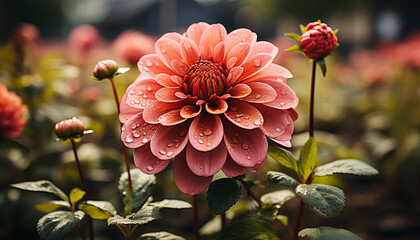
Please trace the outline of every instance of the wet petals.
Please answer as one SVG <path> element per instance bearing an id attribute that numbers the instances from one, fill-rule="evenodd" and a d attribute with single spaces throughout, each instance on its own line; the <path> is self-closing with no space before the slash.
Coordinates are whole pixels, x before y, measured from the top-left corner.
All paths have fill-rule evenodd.
<path id="1" fill-rule="evenodd" d="M 180 51 L 180 44 L 174 40 L 167 38 L 160 38 L 155 44 L 155 49 L 157 54 L 166 66 L 172 69 L 171 62 L 171 61 L 175 60 L 182 61 L 182 57 Z"/>
<path id="2" fill-rule="evenodd" d="M 166 73 L 170 75 L 174 74 L 174 72 L 162 62 L 162 60 L 155 54 L 151 54 L 143 56 L 140 60 L 139 59 L 138 66 L 139 70 L 143 73 L 146 73 L 152 76 L 154 76 L 161 73 Z"/>
<path id="3" fill-rule="evenodd" d="M 247 84 L 252 90 L 250 94 L 240 99 L 240 100 L 248 102 L 257 103 L 263 103 L 272 101 L 276 98 L 277 94 L 275 90 L 269 85 L 264 83 L 258 82 L 252 82 Z"/>
<path id="4" fill-rule="evenodd" d="M 169 103 L 157 101 L 155 101 L 148 105 L 148 106 L 143 112 L 143 118 L 146 122 L 154 124 L 156 124 L 160 123 L 159 121 L 159 117 L 164 114 L 173 110 L 181 109 L 183 106 L 187 104 L 185 100 L 183 101 L 173 102 Z"/>
<path id="5" fill-rule="evenodd" d="M 221 142 L 221 144 L 212 150 L 207 152 L 200 151 L 198 150 L 190 144 L 187 145 L 186 154 L 187 164 L 191 171 L 195 174 L 199 176 L 203 176 L 207 177 L 215 174 L 222 168 L 225 163 L 227 155 L 225 144 Z"/>
<path id="6" fill-rule="evenodd" d="M 239 81 L 241 81 L 256 74 L 263 69 L 272 62 L 273 58 L 270 54 L 265 53 L 261 53 L 261 54 L 254 55 L 249 57 L 243 65 L 240 66 L 244 69 L 244 70 L 240 78 L 239 77 Z"/>
<path id="7" fill-rule="evenodd" d="M 121 139 L 125 146 L 132 148 L 136 148 L 141 146 L 149 142 L 151 138 L 160 126 L 155 124 L 149 124 L 144 121 L 142 117 L 142 113 L 137 113 L 128 120 L 122 127 Z"/>
<path id="8" fill-rule="evenodd" d="M 189 140 L 191 145 L 196 149 L 204 152 L 212 150 L 218 146 L 222 140 L 223 136 L 223 125 L 220 119 L 217 115 L 203 113 L 194 119 L 189 129 Z"/>
<path id="9" fill-rule="evenodd" d="M 145 79 L 143 80 L 134 82 L 134 83 L 127 88 L 126 94 L 126 98 L 125 102 L 130 106 L 136 108 L 144 108 L 156 100 L 155 95 L 156 91 L 157 91 L 162 88 L 162 86 L 152 79 Z"/>
<path id="10" fill-rule="evenodd" d="M 180 98 L 175 94 L 178 92 L 183 92 L 182 88 L 178 87 L 168 88 L 170 87 L 166 87 L 158 90 L 155 94 L 156 99 L 163 102 L 174 102 L 182 100 L 182 98 Z"/>
<path id="11" fill-rule="evenodd" d="M 252 129 L 261 127 L 264 121 L 263 117 L 257 108 L 249 104 L 239 100 L 232 100 L 228 102 L 229 108 L 224 114 L 232 123 L 242 128 L 248 129 Z"/>
<path id="12" fill-rule="evenodd" d="M 178 155 L 185 147 L 188 141 L 188 134 L 187 136 L 189 124 L 187 123 L 183 123 L 175 126 L 168 127 L 163 125 L 152 137 L 150 147 L 153 154 L 160 159 L 170 159 Z"/>
<path id="13" fill-rule="evenodd" d="M 246 168 L 238 164 L 231 158 L 229 154 L 228 155 L 226 161 L 222 169 L 222 170 L 227 176 L 232 177 L 236 177 L 245 174 L 246 170 Z"/>
<path id="14" fill-rule="evenodd" d="M 216 45 L 218 44 L 225 39 L 227 34 L 226 30 L 223 25 L 219 24 L 213 24 L 206 28 L 201 37 L 200 41 L 199 48 L 201 59 L 205 60 L 209 60 L 212 58 Z"/>
<path id="15" fill-rule="evenodd" d="M 189 26 L 185 34 L 188 38 L 194 41 L 197 45 L 197 47 L 200 43 L 200 40 L 203 33 L 210 25 L 208 23 L 202 22 L 198 22 L 200 23 L 195 23 Z"/>
<path id="16" fill-rule="evenodd" d="M 208 113 L 213 114 L 221 114 L 227 111 L 228 107 L 228 105 L 225 100 L 224 100 L 220 98 L 212 102 L 208 102 L 205 104 L 205 108 Z"/>
<path id="17" fill-rule="evenodd" d="M 137 168 L 139 168 L 143 173 L 148 174 L 154 174 L 158 173 L 162 171 L 168 166 L 171 161 L 169 160 L 162 160 L 153 155 L 150 149 L 150 145 L 148 142 L 147 144 L 141 147 L 135 149 L 133 154 L 134 162 Z"/>
<path id="18" fill-rule="evenodd" d="M 188 119 L 184 118 L 180 115 L 181 109 L 177 109 L 168 112 L 162 115 L 158 118 L 159 123 L 165 126 L 172 126 L 183 122 L 187 120 Z"/>
<path id="19" fill-rule="evenodd" d="M 258 109 L 263 115 L 265 120 L 263 125 L 262 125 L 261 129 L 264 133 L 266 135 L 271 138 L 275 138 L 278 140 L 284 140 L 282 141 L 290 140 L 291 135 L 294 129 L 293 124 L 293 120 L 288 111 L 276 109 L 259 104 L 260 105 L 255 105 Z"/>
<path id="20" fill-rule="evenodd" d="M 181 109 L 180 114 L 183 118 L 191 118 L 195 117 L 201 112 L 202 106 L 200 105 L 186 105 Z"/>
<path id="21" fill-rule="evenodd" d="M 284 83 L 280 81 L 272 80 L 261 80 L 260 82 L 268 84 L 276 90 L 277 94 L 276 98 L 272 101 L 267 103 L 264 103 L 264 105 L 279 109 L 284 109 L 296 108 L 298 104 L 298 99 L 295 93 L 289 86 Z"/>
<path id="22" fill-rule="evenodd" d="M 243 98 L 251 94 L 252 90 L 251 90 L 250 86 L 249 86 L 245 84 L 238 84 L 234 86 L 227 92 L 231 95 L 232 98 Z"/>

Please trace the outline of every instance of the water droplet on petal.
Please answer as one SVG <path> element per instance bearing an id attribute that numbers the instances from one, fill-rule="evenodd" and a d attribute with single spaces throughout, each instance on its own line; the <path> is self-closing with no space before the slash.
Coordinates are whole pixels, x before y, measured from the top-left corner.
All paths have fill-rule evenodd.
<path id="1" fill-rule="evenodd" d="M 278 127 L 274 129 L 278 132 L 282 132 L 283 130 L 280 128 Z"/>
<path id="2" fill-rule="evenodd" d="M 197 139 L 198 143 L 203 144 L 205 142 L 201 139 Z"/>
<path id="3" fill-rule="evenodd" d="M 251 156 L 247 156 L 247 159 L 250 160 L 251 160 Z"/>
<path id="4" fill-rule="evenodd" d="M 166 49 L 165 48 L 161 48 L 161 51 L 163 54 L 166 53 Z"/>
<path id="5" fill-rule="evenodd" d="M 142 108 L 143 107 L 146 107 L 148 105 L 145 103 L 141 103 Z"/>
<path id="6" fill-rule="evenodd" d="M 179 134 L 180 137 L 184 137 L 187 133 L 188 131 L 185 129 L 183 129 Z"/>
<path id="7" fill-rule="evenodd" d="M 249 149 L 249 145 L 245 143 L 243 143 L 242 146 L 243 149 L 245 150 Z"/>
<path id="8" fill-rule="evenodd" d="M 135 91 L 134 90 L 130 90 L 128 94 L 129 95 L 134 95 L 135 93 Z"/>
<path id="9" fill-rule="evenodd" d="M 169 148 L 173 147 L 173 143 L 168 143 L 165 145 Z"/>
<path id="10" fill-rule="evenodd" d="M 146 167 L 146 170 L 151 171 L 155 168 L 154 167 L 150 165 Z"/>
<path id="11" fill-rule="evenodd" d="M 151 67 L 153 64 L 151 60 L 149 59 L 146 60 L 146 65 L 149 67 Z"/>
<path id="12" fill-rule="evenodd" d="M 207 146 L 211 146 L 211 142 L 207 142 L 206 146 L 207 144 Z"/>
<path id="13" fill-rule="evenodd" d="M 147 138 L 143 138 L 141 142 L 144 144 L 148 142 L 148 139 Z"/>
<path id="14" fill-rule="evenodd" d="M 179 141 L 179 139 L 177 138 L 175 139 L 173 139 L 174 144 L 175 143 L 178 143 Z"/>
<path id="15" fill-rule="evenodd" d="M 136 138 L 140 137 L 140 133 L 137 131 L 133 131 L 132 135 L 134 135 L 132 136 Z"/>
<path id="16" fill-rule="evenodd" d="M 139 99 L 136 98 L 134 101 L 137 105 L 138 104 L 140 103 Z"/>
<path id="17" fill-rule="evenodd" d="M 155 66 L 158 67 L 159 66 L 159 62 L 157 61 L 155 61 Z"/>
<path id="18" fill-rule="evenodd" d="M 146 90 L 150 92 L 151 90 L 152 92 L 152 88 L 149 84 L 146 88 Z"/>
<path id="19" fill-rule="evenodd" d="M 239 118 L 245 115 L 241 113 L 237 113 L 236 115 L 235 113 L 235 118 Z"/>
<path id="20" fill-rule="evenodd" d="M 135 140 L 129 135 L 128 134 L 125 138 L 125 142 L 127 143 L 131 143 Z"/>
<path id="21" fill-rule="evenodd" d="M 204 135 L 204 134 L 200 132 L 199 135 L 201 137 L 205 136 Z"/>
<path id="22" fill-rule="evenodd" d="M 241 122 L 241 119 L 240 118 L 236 118 L 235 121 L 237 122 Z"/>
<path id="23" fill-rule="evenodd" d="M 145 94 L 141 96 L 145 99 L 146 99 L 149 97 Z"/>
<path id="24" fill-rule="evenodd" d="M 143 68 L 146 72 L 147 71 L 150 69 L 146 66 L 143 66 Z"/>
<path id="25" fill-rule="evenodd" d="M 238 106 L 232 105 L 234 106 L 229 106 L 229 109 L 232 111 L 237 111 L 238 110 Z"/>
<path id="26" fill-rule="evenodd" d="M 131 126 L 131 128 L 133 131 L 136 127 L 137 129 L 137 124 L 135 123 L 134 122 Z"/>
<path id="27" fill-rule="evenodd" d="M 163 150 L 161 150 L 158 152 L 162 155 L 165 155 L 167 152 L 166 151 L 162 149 Z"/>
<path id="28" fill-rule="evenodd" d="M 211 129 L 207 128 L 209 129 L 206 129 L 204 132 L 203 131 L 204 135 L 209 136 L 213 133 Z"/>
<path id="29" fill-rule="evenodd" d="M 261 64 L 261 60 L 258 58 L 256 58 L 253 62 L 253 64 L 257 67 L 259 67 Z"/>
<path id="30" fill-rule="evenodd" d="M 261 95 L 260 94 L 256 94 L 255 97 L 255 99 L 257 99 L 261 98 Z"/>
<path id="31" fill-rule="evenodd" d="M 172 152 L 169 152 L 165 155 L 168 157 L 172 156 L 174 153 L 175 152 L 170 151 Z"/>
<path id="32" fill-rule="evenodd" d="M 253 123 L 258 126 L 262 124 L 262 123 L 261 119 L 258 119 L 253 122 Z"/>
<path id="33" fill-rule="evenodd" d="M 283 95 L 286 95 L 286 91 L 285 90 L 281 90 L 281 92 L 279 92 Z"/>
<path id="34" fill-rule="evenodd" d="M 255 173 L 257 170 L 255 169 L 248 169 L 251 173 Z"/>
<path id="35" fill-rule="evenodd" d="M 284 102 L 281 102 L 280 101 L 279 106 L 283 106 L 287 103 Z"/>
<path id="36" fill-rule="evenodd" d="M 126 130 L 125 126 L 122 126 L 121 130 L 124 131 Z"/>
<path id="37" fill-rule="evenodd" d="M 239 139 L 235 137 L 231 140 L 236 144 L 237 142 L 238 144 Z"/>

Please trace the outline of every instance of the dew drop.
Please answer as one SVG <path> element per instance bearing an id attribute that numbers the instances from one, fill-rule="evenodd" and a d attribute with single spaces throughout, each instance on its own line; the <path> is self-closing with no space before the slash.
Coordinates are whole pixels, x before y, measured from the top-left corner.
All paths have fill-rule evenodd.
<path id="1" fill-rule="evenodd" d="M 146 60 L 146 65 L 149 67 L 151 67 L 153 64 L 151 60 L 149 59 Z"/>
<path id="2" fill-rule="evenodd" d="M 132 131 L 133 130 L 137 128 L 137 124 L 135 123 L 134 122 L 131 126 Z"/>
<path id="3" fill-rule="evenodd" d="M 126 130 L 126 127 L 124 126 L 122 126 L 121 130 L 124 131 Z"/>
<path id="4" fill-rule="evenodd" d="M 142 108 L 143 107 L 146 107 L 148 105 L 145 103 L 141 103 Z"/>
<path id="5" fill-rule="evenodd" d="M 237 111 L 238 110 L 238 106 L 229 106 L 229 109 L 232 111 Z"/>
<path id="6" fill-rule="evenodd" d="M 134 90 L 130 90 L 128 94 L 129 95 L 134 95 L 135 93 L 135 91 Z"/>
<path id="7" fill-rule="evenodd" d="M 255 173 L 257 170 L 255 169 L 248 169 L 251 173 Z"/>
<path id="8" fill-rule="evenodd" d="M 280 128 L 278 127 L 274 129 L 278 132 L 282 132 L 283 130 Z"/>
<path id="9" fill-rule="evenodd" d="M 283 95 L 286 95 L 286 91 L 285 90 L 281 90 L 281 92 L 279 92 Z"/>
<path id="10" fill-rule="evenodd" d="M 155 61 L 155 66 L 158 67 L 160 66 L 158 65 L 160 65 L 158 61 Z"/>
<path id="11" fill-rule="evenodd" d="M 134 101 L 137 105 L 138 104 L 140 103 L 139 99 L 136 98 Z"/>
<path id="12" fill-rule="evenodd" d="M 281 102 L 280 101 L 279 106 L 283 106 L 287 103 L 284 102 Z"/>
<path id="13" fill-rule="evenodd" d="M 241 119 L 240 118 L 236 118 L 235 121 L 237 122 L 241 122 Z"/>
<path id="14" fill-rule="evenodd" d="M 200 132 L 199 135 L 201 137 L 205 136 L 204 135 L 204 134 Z"/>
<path id="15" fill-rule="evenodd" d="M 152 92 L 152 88 L 149 84 L 146 89 L 146 90 L 150 92 L 151 90 Z"/>
<path id="16" fill-rule="evenodd" d="M 247 156 L 247 159 L 250 160 L 251 160 L 251 156 Z"/>
<path id="17" fill-rule="evenodd" d="M 236 144 L 237 144 L 239 140 L 239 139 L 235 137 L 231 140 Z"/>
<path id="18" fill-rule="evenodd" d="M 261 97 L 261 95 L 260 94 L 256 94 L 255 97 L 255 99 L 260 99 Z"/>
<path id="19" fill-rule="evenodd" d="M 165 48 L 161 48 L 161 52 L 164 53 L 166 53 L 166 49 Z"/>
<path id="20" fill-rule="evenodd" d="M 125 138 L 125 142 L 128 143 L 132 143 L 134 141 L 132 137 L 129 135 L 128 134 Z"/>
<path id="21" fill-rule="evenodd" d="M 184 137 L 187 133 L 187 130 L 185 129 L 183 129 L 179 134 L 180 137 Z"/>
<path id="22" fill-rule="evenodd" d="M 175 152 L 170 151 L 172 152 L 169 152 L 165 155 L 168 157 L 172 156 L 174 153 Z"/>
<path id="23" fill-rule="evenodd" d="M 247 41 L 246 38 L 242 38 L 242 42 L 246 42 Z"/>
<path id="24" fill-rule="evenodd" d="M 205 145 L 210 146 L 212 145 L 211 142 L 206 142 L 208 143 Z"/>
<path id="25" fill-rule="evenodd" d="M 151 171 L 155 168 L 154 167 L 150 165 L 145 168 L 149 171 Z"/>
<path id="26" fill-rule="evenodd" d="M 145 99 L 147 99 L 148 96 L 145 94 L 141 96 Z"/>
<path id="27" fill-rule="evenodd" d="M 242 146 L 243 149 L 245 150 L 249 149 L 249 145 L 245 143 L 243 143 Z"/>
<path id="28" fill-rule="evenodd" d="M 259 126 L 259 125 L 263 124 L 262 123 L 261 119 L 258 119 L 253 122 L 255 126 L 256 125 Z"/>
<path id="29" fill-rule="evenodd" d="M 178 143 L 179 141 L 179 139 L 177 138 L 175 139 L 173 139 L 174 144 L 175 143 Z"/>
<path id="30" fill-rule="evenodd" d="M 198 143 L 203 144 L 205 142 L 201 139 L 197 139 Z"/>
<path id="31" fill-rule="evenodd" d="M 147 71 L 150 69 L 146 66 L 143 66 L 143 68 L 146 72 Z"/>
<path id="32" fill-rule="evenodd" d="M 140 137 L 140 133 L 137 131 L 133 131 L 132 135 L 134 135 L 132 136 L 136 138 Z"/>
<path id="33" fill-rule="evenodd" d="M 177 144 L 173 147 L 178 148 L 179 146 L 179 144 Z"/>
<path id="34" fill-rule="evenodd" d="M 203 169 L 203 166 L 201 164 L 200 169 Z"/>
<path id="35" fill-rule="evenodd" d="M 162 149 L 163 150 L 161 150 L 158 152 L 162 155 L 165 155 L 167 152 L 166 151 Z"/>
<path id="36" fill-rule="evenodd" d="M 261 60 L 258 58 L 256 58 L 253 63 L 256 67 L 259 67 L 261 64 Z"/>
<path id="37" fill-rule="evenodd" d="M 240 161 L 240 165 L 243 165 L 245 163 L 242 161 Z"/>
<path id="38" fill-rule="evenodd" d="M 147 136 L 147 132 L 146 132 L 141 133 L 145 136 L 146 134 Z"/>
<path id="39" fill-rule="evenodd" d="M 165 145 L 169 148 L 173 147 L 173 143 L 168 143 Z"/>
<path id="40" fill-rule="evenodd" d="M 244 123 L 245 126 L 248 126 L 250 124 L 248 123 Z"/>
<path id="41" fill-rule="evenodd" d="M 237 113 L 236 115 L 235 113 L 235 118 L 239 118 L 244 116 L 245 115 L 241 113 Z"/>
<path id="42" fill-rule="evenodd" d="M 204 132 L 203 131 L 204 135 L 209 136 L 213 133 L 211 129 L 207 128 L 209 129 L 206 129 Z"/>

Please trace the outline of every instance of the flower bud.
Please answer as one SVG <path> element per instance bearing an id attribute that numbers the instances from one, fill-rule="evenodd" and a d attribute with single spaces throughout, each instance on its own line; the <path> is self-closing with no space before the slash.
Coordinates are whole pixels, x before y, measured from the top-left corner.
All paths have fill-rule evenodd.
<path id="1" fill-rule="evenodd" d="M 78 119 L 74 117 L 71 119 L 64 120 L 56 124 L 54 129 L 55 133 L 58 137 L 61 140 L 65 140 L 69 138 L 73 139 L 74 138 L 80 138 L 84 133 L 84 126 L 82 122 Z"/>
<path id="2" fill-rule="evenodd" d="M 113 78 L 115 73 L 118 71 L 118 67 L 116 62 L 108 59 L 109 60 L 103 60 L 99 62 L 98 62 L 94 68 L 93 74 L 94 76 L 97 80 L 101 80 L 107 78 Z"/>
<path id="3" fill-rule="evenodd" d="M 300 41 L 300 46 L 304 54 L 308 57 L 315 60 L 317 59 L 324 58 L 330 54 L 335 48 L 337 44 L 337 38 L 331 28 L 324 23 L 318 22 L 313 22 L 308 24 L 305 28 L 306 31 L 302 34 Z"/>

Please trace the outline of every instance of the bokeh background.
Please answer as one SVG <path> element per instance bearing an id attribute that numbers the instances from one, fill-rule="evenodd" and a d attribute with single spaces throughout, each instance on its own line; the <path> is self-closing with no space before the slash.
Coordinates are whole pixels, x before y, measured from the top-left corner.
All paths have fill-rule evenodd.
<path id="1" fill-rule="evenodd" d="M 413 0 L 345 0 L 341 1 L 239 0 L 16 0 L 0 2 L 0 83 L 17 94 L 28 107 L 27 124 L 21 136 L 15 139 L 0 138 L 0 239 L 37 239 L 36 222 L 44 214 L 34 209 L 34 205 L 53 198 L 43 194 L 23 192 L 10 187 L 11 183 L 49 179 L 67 193 L 75 186 L 80 186 L 70 145 L 57 143 L 52 130 L 56 122 L 76 116 L 96 133 L 87 136 L 78 144 L 80 158 L 86 171 L 92 198 L 110 201 L 121 209 L 122 204 L 116 187 L 119 176 L 124 170 L 118 123 L 110 84 L 90 80 L 93 68 L 98 61 L 109 58 L 117 61 L 121 67 L 131 67 L 130 71 L 116 79 L 120 97 L 139 73 L 136 64 L 140 57 L 153 51 L 153 43 L 160 35 L 169 31 L 183 32 L 190 24 L 201 21 L 223 24 L 229 32 L 237 28 L 246 27 L 257 33 L 258 39 L 272 41 L 280 50 L 275 62 L 288 68 L 295 77 L 288 82 L 300 97 L 292 151 L 297 151 L 306 139 L 310 69 L 311 65 L 303 55 L 282 51 L 295 43 L 283 36 L 286 32 L 299 33 L 299 25 L 320 19 L 338 31 L 340 47 L 326 60 L 328 69 L 327 77 L 317 76 L 315 115 L 316 138 L 319 146 L 318 162 L 324 162 L 345 158 L 357 158 L 367 162 L 379 169 L 380 175 L 373 177 L 338 177 L 322 179 L 344 189 L 346 196 L 346 207 L 338 218 L 327 218 L 306 209 L 303 222 L 304 227 L 329 226 L 348 229 L 364 239 L 420 239 L 420 19 L 418 13 L 420 2 Z M 179 213 L 182 218 L 167 210 L 161 219 L 138 229 L 137 233 L 166 230 L 190 239 L 193 233 L 191 213 L 188 209 Z M 190 201 L 189 196 L 180 193 L 174 185 L 170 169 L 157 175 L 158 185 L 154 195 L 155 199 L 176 198 Z M 121 239 L 116 227 L 106 227 L 106 222 L 94 221 L 98 239 Z M 289 216 L 290 224 L 294 226 L 298 202 L 293 200 L 282 206 L 281 213 Z M 264 187 L 266 170 L 282 170 L 273 162 L 269 161 L 263 169 L 248 178 L 260 180 Z M 206 206 L 205 195 L 201 195 L 202 226 L 214 216 Z M 288 239 L 287 231 L 279 225 L 279 234 Z M 271 190 L 268 187 L 256 189 L 258 195 Z M 78 238 L 76 233 L 69 238 Z"/>

